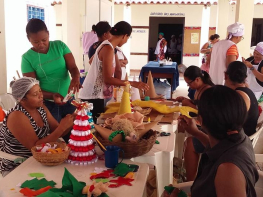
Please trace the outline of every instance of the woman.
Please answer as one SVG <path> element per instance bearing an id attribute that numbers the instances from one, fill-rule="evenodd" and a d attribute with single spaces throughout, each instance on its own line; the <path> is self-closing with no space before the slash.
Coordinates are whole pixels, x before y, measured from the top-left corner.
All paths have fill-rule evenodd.
<path id="1" fill-rule="evenodd" d="M 196 90 L 194 97 L 194 100 L 191 100 L 184 97 L 178 97 L 173 101 L 176 101 L 181 102 L 183 106 L 189 106 L 193 108 L 197 109 L 198 101 L 199 100 L 202 93 L 208 88 L 214 85 L 211 80 L 209 74 L 206 72 L 201 70 L 199 67 L 195 66 L 190 66 L 185 70 L 184 75 L 184 79 L 187 84 L 191 89 Z"/>
<path id="2" fill-rule="evenodd" d="M 124 80 L 126 76 L 126 66 L 128 63 L 128 61 L 126 57 L 122 51 L 121 48 L 117 47 L 116 47 L 118 59 L 119 63 L 121 67 L 122 72 L 121 79 L 122 80 Z"/>
<path id="3" fill-rule="evenodd" d="M 73 125 L 73 116 L 69 114 L 62 119 L 60 123 L 57 122 L 43 103 L 43 94 L 39 85 L 39 82 L 34 78 L 24 77 L 15 81 L 12 86 L 12 94 L 18 102 L 18 104 L 8 112 L 3 122 L 3 126 L 0 131 L 0 150 L 6 153 L 27 158 L 32 156 L 31 148 L 36 145 L 54 141 L 67 133 Z M 18 164 L 6 159 L 0 159 L 0 170 L 3 176 L 7 174 L 20 164 Z"/>
<path id="4" fill-rule="evenodd" d="M 203 92 L 207 89 L 214 85 L 211 80 L 209 75 L 206 71 L 202 71 L 199 67 L 195 66 L 191 66 L 186 69 L 186 70 L 184 74 L 184 78 L 188 86 L 193 90 L 195 90 L 194 100 L 191 100 L 183 97 L 179 97 L 174 100 L 180 102 L 181 102 L 183 106 L 189 106 L 196 109 L 198 108 L 198 103 Z M 194 180 L 196 174 L 199 158 L 199 153 L 203 152 L 204 148 L 202 144 L 194 137 L 188 137 L 185 143 L 186 144 L 185 149 L 184 156 L 184 160 L 187 180 L 190 181 Z M 179 124 L 178 127 L 178 132 L 185 132 L 185 127 L 184 129 L 183 125 Z M 200 126 L 199 129 L 201 129 Z"/>
<path id="5" fill-rule="evenodd" d="M 211 55 L 209 74 L 214 84 L 224 85 L 224 73 L 226 70 L 228 65 L 232 62 L 237 60 L 240 61 L 242 60 L 240 55 L 238 51 L 237 45 L 240 41 L 244 39 L 243 34 L 244 36 L 244 25 L 240 23 L 236 22 L 235 24 L 229 25 L 227 29 L 228 33 L 227 39 L 217 42 L 213 47 Z"/>
<path id="6" fill-rule="evenodd" d="M 91 64 L 93 58 L 92 58 L 95 53 L 96 50 L 104 40 L 107 40 L 111 38 L 111 34 L 110 33 L 111 27 L 107 21 L 101 21 L 94 25 L 92 26 L 92 30 L 97 34 L 98 40 L 98 41 L 94 43 L 90 46 L 88 54 L 90 61 L 89 63 Z"/>
<path id="7" fill-rule="evenodd" d="M 243 132 L 242 126 L 245 121 L 247 112 L 246 105 L 243 98 L 236 91 L 224 86 L 213 86 L 205 91 L 202 95 L 199 104 L 198 117 L 205 132 L 206 133 L 201 132 L 196 126 L 194 120 L 183 116 L 179 119 L 190 132 L 201 139 L 200 136 L 204 136 L 208 142 L 208 147 L 203 155 L 202 155 L 198 169 L 198 173 L 191 188 L 191 196 L 194 197 L 206 196 L 213 197 L 224 197 L 228 196 L 235 197 L 254 197 L 256 194 L 254 186 L 258 179 L 258 173 L 255 164 L 255 158 L 252 145 L 249 139 Z M 176 195 L 170 195 L 170 197 L 176 197 Z M 165 196 L 169 196 L 166 192 Z"/>
<path id="8" fill-rule="evenodd" d="M 159 40 L 157 43 L 155 51 L 156 59 L 157 61 L 165 59 L 165 55 L 167 48 L 167 42 L 165 38 L 164 37 L 164 33 L 160 32 L 158 36 Z"/>
<path id="9" fill-rule="evenodd" d="M 211 35 L 209 39 L 209 42 L 205 43 L 201 49 L 201 51 L 200 52 L 204 54 L 204 57 L 203 57 L 201 69 L 207 72 L 208 73 L 209 73 L 210 61 L 211 53 L 213 45 L 219 41 L 219 35 L 217 34 L 213 34 L 215 35 Z"/>
<path id="10" fill-rule="evenodd" d="M 137 88 L 147 90 L 149 89 L 148 85 L 144 83 L 140 82 L 120 80 L 120 79 L 114 77 L 116 61 L 114 55 L 114 50 L 116 46 L 120 47 L 127 42 L 130 36 L 132 31 L 132 27 L 126 21 L 121 21 L 116 24 L 109 32 L 113 35 L 109 40 L 105 40 L 97 49 L 94 56 L 90 70 L 83 83 L 83 87 L 80 91 L 79 97 L 83 100 L 87 100 L 94 105 L 93 112 L 93 118 L 95 123 L 98 116 L 99 117 L 100 113 L 103 113 L 105 104 L 108 100 L 112 98 L 113 90 L 113 86 L 124 86 L 128 84 Z"/>
<path id="11" fill-rule="evenodd" d="M 234 90 L 240 94 L 246 104 L 247 108 L 247 117 L 243 125 L 243 129 L 245 134 L 249 136 L 253 135 L 256 131 L 256 127 L 259 114 L 258 105 L 255 96 L 251 90 L 247 88 L 245 83 L 247 70 L 245 65 L 241 62 L 237 61 L 233 61 L 235 62 L 230 63 L 225 74 L 225 85 L 230 88 Z M 187 168 L 186 171 L 188 181 L 191 181 L 195 179 L 198 164 L 199 156 L 198 154 L 204 152 L 205 148 L 209 142 L 204 143 L 204 140 L 197 140 L 195 135 L 192 142 L 187 140 L 186 144 L 187 144 L 185 152 L 185 163 Z M 189 132 L 188 130 L 185 131 Z"/>
<path id="12" fill-rule="evenodd" d="M 54 117 L 58 122 L 68 114 L 72 114 L 76 108 L 68 102 L 63 104 L 64 97 L 72 90 L 74 94 L 79 91 L 80 83 L 80 75 L 73 56 L 66 44 L 61 41 L 49 41 L 49 33 L 45 24 L 42 20 L 38 19 L 31 19 L 28 23 L 26 27 L 27 38 L 32 45 L 32 48 L 27 51 L 22 57 L 21 69 L 24 76 L 35 78 L 39 80 L 43 95 L 44 101 L 46 106 Z M 69 72 L 72 75 L 70 80 Z"/>
<path id="13" fill-rule="evenodd" d="M 168 51 L 168 55 L 170 59 L 171 58 L 174 63 L 176 60 L 177 49 L 176 44 L 177 46 L 177 41 L 175 35 L 173 35 L 172 34 L 171 39 L 168 44 L 168 49 L 167 47 Z"/>
<path id="14" fill-rule="evenodd" d="M 247 71 L 247 75 L 248 75 L 246 80 L 249 87 L 254 93 L 258 101 L 261 96 L 263 91 L 263 48 L 263 42 L 259 42 L 261 43 L 258 43 L 254 51 L 254 52 L 253 56 L 245 60 L 243 58 L 243 61 L 249 70 Z"/>

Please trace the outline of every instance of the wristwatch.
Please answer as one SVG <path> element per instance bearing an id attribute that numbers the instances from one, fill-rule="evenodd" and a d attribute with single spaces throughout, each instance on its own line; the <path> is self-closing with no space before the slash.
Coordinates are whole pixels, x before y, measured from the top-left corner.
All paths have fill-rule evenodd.
<path id="1" fill-rule="evenodd" d="M 253 67 L 248 68 L 253 71 L 255 68 Z"/>

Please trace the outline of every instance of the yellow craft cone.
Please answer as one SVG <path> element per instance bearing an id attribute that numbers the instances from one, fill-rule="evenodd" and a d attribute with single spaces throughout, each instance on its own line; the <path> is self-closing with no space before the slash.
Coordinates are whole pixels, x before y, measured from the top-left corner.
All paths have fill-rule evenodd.
<path id="1" fill-rule="evenodd" d="M 123 91 L 122 99 L 120 105 L 120 107 L 118 112 L 119 116 L 121 114 L 127 113 L 131 113 L 130 98 L 129 90 L 129 86 L 128 84 L 125 88 L 124 93 Z"/>
<path id="2" fill-rule="evenodd" d="M 151 73 L 151 71 L 149 71 L 147 83 L 149 87 L 149 90 L 147 91 L 145 91 L 145 96 L 149 96 L 151 98 L 157 98 L 158 96 L 155 91 L 155 88 L 153 83 L 153 79 Z"/>

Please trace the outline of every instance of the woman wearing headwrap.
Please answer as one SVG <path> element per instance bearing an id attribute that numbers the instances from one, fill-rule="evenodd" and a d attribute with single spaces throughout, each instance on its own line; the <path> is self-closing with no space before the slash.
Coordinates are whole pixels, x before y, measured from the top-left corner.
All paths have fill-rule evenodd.
<path id="1" fill-rule="evenodd" d="M 10 154 L 26 158 L 32 156 L 31 148 L 36 145 L 54 141 L 66 134 L 73 125 L 73 116 L 69 114 L 58 123 L 51 114 L 47 108 L 43 104 L 43 94 L 40 88 L 39 83 L 35 78 L 28 77 L 24 77 L 15 81 L 12 85 L 12 95 L 18 102 L 18 104 L 8 112 L 3 122 L 3 125 L 0 131 L 0 151 Z M 0 159 L 0 172 L 4 176 L 20 164 L 18 164 L 6 159 Z"/>
<path id="2" fill-rule="evenodd" d="M 210 63 L 210 67 L 209 74 L 214 84 L 218 84 L 223 85 L 224 83 L 224 73 L 230 63 L 237 60 L 240 61 L 242 60 L 237 48 L 236 44 L 237 44 L 243 39 L 244 31 L 244 25 L 238 22 L 235 23 L 227 27 L 228 34 L 227 39 L 219 41 L 213 46 Z"/>
<path id="3" fill-rule="evenodd" d="M 247 83 L 249 87 L 254 93 L 257 99 L 258 100 L 262 94 L 263 90 L 263 47 L 263 42 L 259 42 L 255 48 L 253 56 L 245 60 L 243 58 L 243 61 L 247 67 L 248 68 L 247 75 Z"/>
<path id="4" fill-rule="evenodd" d="M 162 60 L 165 59 L 165 55 L 167 48 L 167 42 L 164 37 L 164 35 L 161 31 L 159 34 L 159 39 L 160 39 L 157 43 L 155 51 L 156 57 L 157 62 L 158 60 Z"/>

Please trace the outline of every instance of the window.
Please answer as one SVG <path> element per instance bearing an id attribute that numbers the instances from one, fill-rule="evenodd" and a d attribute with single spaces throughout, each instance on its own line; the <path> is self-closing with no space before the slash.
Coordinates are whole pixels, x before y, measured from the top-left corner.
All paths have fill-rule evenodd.
<path id="1" fill-rule="evenodd" d="M 27 5 L 27 9 L 28 21 L 33 18 L 37 18 L 42 20 L 45 21 L 45 15 L 44 8 L 37 7 L 35 6 Z"/>

